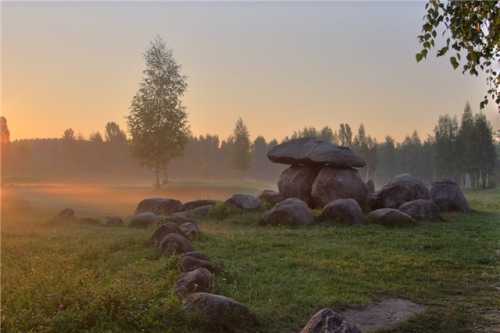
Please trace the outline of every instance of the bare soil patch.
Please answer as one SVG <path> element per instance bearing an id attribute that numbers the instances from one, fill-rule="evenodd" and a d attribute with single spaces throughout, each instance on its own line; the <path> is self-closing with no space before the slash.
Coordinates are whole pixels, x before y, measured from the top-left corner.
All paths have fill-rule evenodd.
<path id="1" fill-rule="evenodd" d="M 390 299 L 386 299 L 378 303 L 373 304 L 361 309 L 353 309 L 343 312 L 343 316 L 350 322 L 356 325 L 363 333 L 370 332 L 375 332 L 381 330 L 386 330 L 395 328 L 401 323 L 425 311 L 425 306 L 404 299 L 392 298 Z"/>

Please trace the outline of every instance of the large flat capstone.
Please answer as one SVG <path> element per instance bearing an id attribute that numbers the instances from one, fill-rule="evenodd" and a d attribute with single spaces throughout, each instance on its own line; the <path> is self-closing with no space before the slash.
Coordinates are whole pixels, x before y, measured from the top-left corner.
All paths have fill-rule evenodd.
<path id="1" fill-rule="evenodd" d="M 362 158 L 353 152 L 350 148 L 336 145 L 329 142 L 313 138 L 301 138 L 288 141 L 281 144 L 277 145 L 270 150 L 267 155 L 272 162 L 293 165 L 327 165 L 338 168 L 363 167 L 367 164 Z"/>

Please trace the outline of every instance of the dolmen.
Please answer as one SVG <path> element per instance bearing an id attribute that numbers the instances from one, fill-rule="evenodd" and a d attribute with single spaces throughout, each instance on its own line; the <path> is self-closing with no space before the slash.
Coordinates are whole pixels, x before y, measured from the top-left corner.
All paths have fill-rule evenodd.
<path id="1" fill-rule="evenodd" d="M 366 166 L 366 162 L 349 148 L 337 145 L 314 138 L 301 138 L 285 142 L 274 147 L 268 152 L 267 156 L 271 162 L 291 165 L 283 171 L 278 182 L 279 193 L 284 198 L 297 198 L 305 202 L 311 207 L 320 208 L 337 199 L 351 198 L 357 201 L 362 208 L 366 206 L 369 190 L 356 169 Z"/>
<path id="2" fill-rule="evenodd" d="M 334 221 L 338 223 L 351 224 L 377 223 L 384 225 L 414 225 L 416 221 L 442 221 L 440 213 L 450 211 L 469 212 L 470 208 L 464 195 L 457 183 L 451 180 L 443 180 L 432 183 L 430 187 L 421 180 L 408 174 L 398 175 L 376 192 L 374 182 L 370 180 L 365 183 L 360 176 L 358 170 L 366 165 L 365 161 L 349 148 L 340 146 L 315 138 L 301 138 L 287 141 L 272 148 L 267 155 L 271 162 L 290 165 L 281 173 L 278 183 L 278 193 L 268 190 L 261 193 L 259 197 L 262 201 L 274 207 L 264 215 L 261 223 L 269 225 L 283 224 L 294 225 L 311 224 L 308 211 L 297 200 L 304 202 L 311 209 L 323 209 L 318 221 Z M 367 216 L 363 214 L 373 212 Z"/>

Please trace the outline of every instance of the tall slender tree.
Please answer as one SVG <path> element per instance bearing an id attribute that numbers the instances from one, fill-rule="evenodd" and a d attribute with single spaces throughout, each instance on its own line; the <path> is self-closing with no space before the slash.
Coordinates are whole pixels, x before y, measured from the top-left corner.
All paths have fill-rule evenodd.
<path id="1" fill-rule="evenodd" d="M 151 43 L 144 55 L 146 68 L 143 72 L 143 78 L 138 91 L 132 101 L 128 118 L 128 126 L 132 139 L 131 144 L 134 155 L 145 165 L 153 169 L 155 176 L 155 187 L 160 188 L 160 175 L 163 171 L 166 177 L 168 163 L 175 157 L 181 155 L 188 139 L 189 131 L 187 116 L 185 109 L 182 103 L 182 98 L 187 87 L 186 77 L 181 74 L 181 68 L 174 58 L 172 52 L 161 38 L 157 37 Z"/>
<path id="2" fill-rule="evenodd" d="M 448 115 L 440 117 L 434 130 L 435 136 L 435 158 L 436 172 L 438 177 L 451 177 L 457 179 L 460 173 L 460 158 L 457 147 L 458 125 L 456 118 L 453 118 Z"/>
<path id="3" fill-rule="evenodd" d="M 337 144 L 338 142 L 337 134 L 328 126 L 324 126 L 319 133 L 319 138 L 325 141 Z"/>
<path id="4" fill-rule="evenodd" d="M 236 123 L 233 133 L 232 140 L 233 138 L 233 153 L 232 160 L 234 168 L 242 172 L 246 171 L 250 165 L 251 152 L 250 151 L 251 148 L 249 132 L 241 117 L 239 118 Z"/>
<path id="5" fill-rule="evenodd" d="M 474 119 L 475 138 L 472 144 L 474 145 L 476 154 L 474 158 L 477 160 L 477 171 L 475 185 L 479 188 L 479 180 L 482 188 L 488 187 L 491 179 L 493 178 L 495 170 L 495 166 L 497 158 L 496 153 L 496 149 L 494 144 L 493 131 L 491 125 L 488 121 L 484 113 L 477 113 Z"/>
<path id="6" fill-rule="evenodd" d="M 396 148 L 396 143 L 394 139 L 390 136 L 386 136 L 384 143 L 382 143 L 379 149 L 379 164 L 378 173 L 380 177 L 382 182 L 386 182 L 395 175 L 397 174 L 397 168 L 396 161 L 397 163 Z"/>
<path id="7" fill-rule="evenodd" d="M 346 123 L 344 124 L 340 124 L 339 133 L 338 133 L 340 145 L 350 147 L 352 144 L 352 131 L 350 125 Z"/>
<path id="8" fill-rule="evenodd" d="M 1 116 L 0 119 L 0 142 L 1 144 L 5 144 L 10 142 L 10 132 L 8 128 L 7 121 L 7 120 L 5 117 Z"/>
<path id="9" fill-rule="evenodd" d="M 73 129 L 71 128 L 69 128 L 65 130 L 63 134 L 63 140 L 68 142 L 76 140 L 75 134 Z"/>
<path id="10" fill-rule="evenodd" d="M 90 141 L 97 144 L 102 144 L 104 142 L 102 137 L 99 131 L 97 131 L 95 132 L 90 134 L 89 138 L 89 142 Z"/>
<path id="11" fill-rule="evenodd" d="M 105 127 L 105 138 L 106 142 L 107 142 L 115 144 L 121 144 L 126 143 L 127 140 L 125 132 L 123 131 L 117 123 L 113 122 L 108 122 Z"/>
<path id="12" fill-rule="evenodd" d="M 474 143 L 475 131 L 474 117 L 469 103 L 466 103 L 457 136 L 457 141 L 456 152 L 459 159 L 459 170 L 463 185 L 466 185 L 467 176 L 468 174 L 474 183 L 478 170 L 478 161 L 474 157 L 476 148 Z"/>

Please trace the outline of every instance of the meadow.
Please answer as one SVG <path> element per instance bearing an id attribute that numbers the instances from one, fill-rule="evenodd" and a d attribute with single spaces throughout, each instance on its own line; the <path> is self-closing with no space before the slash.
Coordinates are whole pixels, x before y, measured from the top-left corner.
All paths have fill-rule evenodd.
<path id="1" fill-rule="evenodd" d="M 235 299 L 247 305 L 258 315 L 260 332 L 298 332 L 316 310 L 326 307 L 342 310 L 360 307 L 388 297 L 404 298 L 426 306 L 426 311 L 390 332 L 500 332 L 500 189 L 466 193 L 474 212 L 470 214 L 447 214 L 445 222 L 420 224 L 413 228 L 390 229 L 377 225 L 354 226 L 264 227 L 258 225 L 260 213 L 230 214 L 220 209 L 199 222 L 203 236 L 192 244 L 225 268 L 216 278 L 215 292 Z M 186 316 L 172 288 L 180 274 L 176 257 L 161 257 L 147 242 L 154 229 L 139 230 L 125 227 L 107 227 L 75 224 L 55 225 L 46 222 L 62 208 L 73 207 L 79 216 L 99 216 L 105 214 L 130 215 L 139 200 L 152 194 L 174 197 L 184 200 L 203 198 L 223 199 L 236 192 L 255 193 L 267 184 L 218 184 L 185 183 L 173 185 L 163 193 L 153 193 L 145 188 L 131 187 L 70 186 L 39 184 L 7 187 L 2 192 L 1 269 L 1 324 L 3 332 L 214 332 L 214 328 Z"/>

